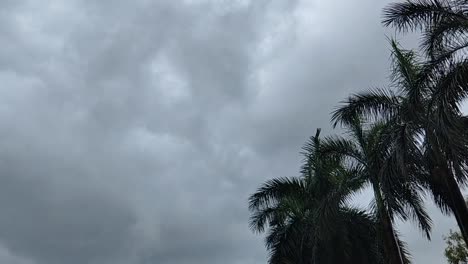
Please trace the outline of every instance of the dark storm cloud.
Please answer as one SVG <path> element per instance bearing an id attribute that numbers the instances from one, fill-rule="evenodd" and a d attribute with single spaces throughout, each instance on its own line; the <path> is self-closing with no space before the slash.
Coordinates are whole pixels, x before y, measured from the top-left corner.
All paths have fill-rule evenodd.
<path id="1" fill-rule="evenodd" d="M 170 264 L 199 263 L 265 263 L 266 253 L 260 238 L 248 230 L 247 196 L 265 179 L 276 176 L 296 175 L 299 158 L 297 153 L 303 141 L 319 126 L 329 133 L 329 112 L 347 93 L 386 82 L 388 55 L 384 29 L 379 24 L 382 2 L 367 0 L 358 4 L 333 1 L 225 1 L 221 0 L 151 1 L 1 1 L 0 15 L 0 161 L 0 262 L 20 264 L 91 263 L 155 263 Z M 406 234 L 417 247 L 420 236 L 412 230 Z"/>

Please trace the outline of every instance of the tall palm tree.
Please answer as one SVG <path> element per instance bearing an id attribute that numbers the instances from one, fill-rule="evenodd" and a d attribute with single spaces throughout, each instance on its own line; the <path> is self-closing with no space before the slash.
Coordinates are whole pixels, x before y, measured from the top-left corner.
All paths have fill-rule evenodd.
<path id="1" fill-rule="evenodd" d="M 396 42 L 392 40 L 392 54 L 393 62 L 392 81 L 390 89 L 375 89 L 350 96 L 339 109 L 334 112 L 332 119 L 337 123 L 341 122 L 345 124 L 351 122 L 356 115 L 366 118 L 384 120 L 390 124 L 393 132 L 389 133 L 395 146 L 395 167 L 404 169 L 409 164 L 416 168 L 410 171 L 401 170 L 406 176 L 415 175 L 432 194 L 436 203 L 444 213 L 453 213 L 464 237 L 468 242 L 468 211 L 458 184 L 464 184 L 467 179 L 468 146 L 466 118 L 461 114 L 460 107 L 459 95 L 463 93 L 463 85 L 468 82 L 468 66 L 461 64 L 454 64 L 444 71 L 439 68 L 435 71 L 432 63 L 420 62 L 414 52 L 400 49 Z"/>
<path id="2" fill-rule="evenodd" d="M 373 212 L 379 224 L 379 233 L 382 243 L 386 263 L 392 264 L 401 263 L 408 263 L 408 258 L 403 252 L 401 243 L 398 238 L 394 225 L 395 215 L 404 220 L 414 218 L 429 239 L 431 221 L 424 209 L 423 202 L 419 194 L 421 190 L 417 180 L 413 178 L 403 177 L 405 174 L 403 170 L 410 171 L 416 168 L 409 166 L 402 168 L 392 166 L 396 157 L 394 153 L 395 147 L 385 134 L 388 127 L 385 123 L 376 123 L 364 130 L 360 118 L 356 118 L 347 125 L 349 137 L 330 137 L 324 140 L 321 147 L 323 155 L 331 155 L 346 158 L 348 164 L 354 168 L 355 177 L 359 178 L 364 182 L 369 183 L 374 194 Z"/>
<path id="3" fill-rule="evenodd" d="M 384 18 L 383 23 L 387 26 L 392 26 L 401 31 L 416 30 L 423 30 L 422 46 L 429 56 L 435 60 L 443 60 L 451 58 L 456 54 L 464 53 L 466 56 L 466 49 L 468 46 L 468 1 L 464 0 L 411 0 L 392 4 L 384 9 Z"/>
<path id="4" fill-rule="evenodd" d="M 376 222 L 373 217 L 358 209 L 348 206 L 347 202 L 353 192 L 362 186 L 361 178 L 353 177 L 354 171 L 343 168 L 341 159 L 325 157 L 319 153 L 320 144 L 319 131 L 303 148 L 305 157 L 300 177 L 284 178 L 278 178 L 265 182 L 249 199 L 249 208 L 252 212 L 251 221 L 251 228 L 258 233 L 268 230 L 266 245 L 270 252 L 269 264 L 291 263 L 298 264 L 351 263 L 382 263 L 380 251 L 381 247 L 377 241 Z"/>

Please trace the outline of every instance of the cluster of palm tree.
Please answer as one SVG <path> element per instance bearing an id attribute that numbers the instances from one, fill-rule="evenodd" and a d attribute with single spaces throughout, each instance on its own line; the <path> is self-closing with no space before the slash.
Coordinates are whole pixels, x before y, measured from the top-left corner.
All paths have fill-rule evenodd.
<path id="1" fill-rule="evenodd" d="M 249 199 L 249 208 L 252 212 L 251 227 L 256 232 L 267 232 L 266 245 L 270 253 L 269 263 L 275 264 L 284 263 L 386 263 L 393 264 L 410 263 L 410 256 L 405 244 L 399 237 L 395 225 L 396 219 L 413 221 L 430 240 L 431 220 L 424 207 L 424 194 L 429 194 L 442 212 L 455 217 L 464 240 L 468 243 L 468 210 L 460 188 L 468 181 L 468 119 L 461 111 L 461 104 L 468 95 L 468 0 L 412 0 L 393 4 L 384 9 L 384 24 L 395 28 L 401 32 L 416 30 L 421 32 L 422 37 L 420 54 L 403 48 L 395 41 L 391 41 L 392 60 L 390 85 L 384 89 L 373 89 L 351 95 L 332 113 L 332 124 L 344 127 L 346 134 L 338 136 L 320 137 L 320 129 L 303 147 L 304 160 L 299 177 L 273 179 L 263 184 Z M 351 202 L 353 195 L 368 187 L 373 190 L 373 201 L 369 211 L 354 207 Z"/>

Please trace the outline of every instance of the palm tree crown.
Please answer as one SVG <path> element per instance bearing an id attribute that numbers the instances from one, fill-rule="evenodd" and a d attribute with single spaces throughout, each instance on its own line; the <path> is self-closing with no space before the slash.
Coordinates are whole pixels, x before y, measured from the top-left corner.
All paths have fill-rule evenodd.
<path id="1" fill-rule="evenodd" d="M 375 219 L 361 210 L 349 207 L 347 202 L 354 191 L 361 188 L 362 182 L 360 178 L 354 177 L 354 172 L 346 169 L 341 164 L 340 159 L 323 156 L 319 152 L 321 142 L 318 133 L 303 148 L 305 157 L 300 177 L 292 178 L 279 178 L 268 181 L 259 188 L 249 199 L 250 208 L 252 212 L 251 227 L 254 231 L 263 232 L 268 228 L 266 244 L 270 252 L 269 263 L 381 263 L 381 256 L 377 239 Z"/>
<path id="2" fill-rule="evenodd" d="M 401 172 L 408 177 L 417 177 L 422 185 L 431 191 L 437 205 L 446 213 L 453 212 L 461 229 L 468 231 L 468 212 L 457 183 L 463 183 L 467 181 L 468 141 L 466 134 L 466 118 L 461 114 L 459 96 L 463 87 L 464 79 L 468 78 L 466 65 L 455 67 L 445 71 L 435 70 L 433 64 L 419 62 L 414 52 L 400 49 L 396 42 L 392 40 L 393 60 L 392 89 L 376 89 L 350 96 L 334 114 L 332 119 L 336 122 L 348 123 L 354 115 L 373 120 L 380 119 L 388 123 L 391 128 L 388 134 L 395 147 L 394 152 L 395 168 L 401 168 Z M 410 164 L 413 169 L 406 169 Z M 468 239 L 468 232 L 464 233 Z"/>
<path id="3" fill-rule="evenodd" d="M 468 1 L 464 0 L 412 0 L 399 3 L 393 3 L 384 9 L 384 18 L 383 23 L 387 26 L 392 26 L 401 31 L 416 30 L 423 30 L 422 48 L 433 60 L 443 60 L 452 57 L 458 53 L 465 53 L 468 46 Z"/>
<path id="4" fill-rule="evenodd" d="M 423 232 L 430 238 L 431 221 L 425 211 L 423 201 L 420 195 L 421 189 L 417 178 L 409 177 L 405 171 L 410 171 L 414 168 L 405 164 L 403 168 L 399 166 L 394 166 L 395 160 L 396 147 L 385 133 L 389 125 L 379 122 L 371 125 L 364 129 L 360 119 L 356 118 L 347 123 L 349 137 L 330 137 L 325 139 L 322 147 L 323 155 L 343 156 L 354 169 L 355 176 L 370 185 L 374 192 L 373 213 L 379 223 L 379 231 L 383 244 L 385 256 L 389 263 L 409 263 L 408 258 L 403 252 L 405 251 L 402 243 L 398 238 L 396 231 L 393 226 L 395 216 L 405 220 L 412 219 L 416 221 Z"/>

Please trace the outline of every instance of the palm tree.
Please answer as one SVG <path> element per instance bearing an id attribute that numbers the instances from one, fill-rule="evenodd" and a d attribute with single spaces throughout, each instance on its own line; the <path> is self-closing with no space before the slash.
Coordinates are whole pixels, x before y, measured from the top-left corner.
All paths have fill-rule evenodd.
<path id="1" fill-rule="evenodd" d="M 445 71 L 438 67 L 435 71 L 432 63 L 419 62 L 414 52 L 400 49 L 395 41 L 392 41 L 392 52 L 393 64 L 391 89 L 375 89 L 350 96 L 339 109 L 334 112 L 332 119 L 336 124 L 340 122 L 345 124 L 351 122 L 356 115 L 365 118 L 385 120 L 392 128 L 392 132 L 387 134 L 391 137 L 395 147 L 394 154 L 395 167 L 400 168 L 405 177 L 415 176 L 422 182 L 423 186 L 430 190 L 436 203 L 444 213 L 453 212 L 464 237 L 468 242 L 468 211 L 458 184 L 462 184 L 467 181 L 468 141 L 466 135 L 467 123 L 460 110 L 460 98 L 463 93 L 463 86 L 468 80 L 468 67 L 464 64 L 452 64 Z M 404 168 L 410 164 L 414 169 L 408 171 Z"/>
<path id="2" fill-rule="evenodd" d="M 381 247 L 377 241 L 376 222 L 374 218 L 363 211 L 348 206 L 347 202 L 353 192 L 362 186 L 362 180 L 353 176 L 355 171 L 345 169 L 341 164 L 341 159 L 325 157 L 319 153 L 320 143 L 319 134 L 321 130 L 317 130 L 317 134 L 309 140 L 303 149 L 305 157 L 300 177 L 278 178 L 266 182 L 249 198 L 249 208 L 252 213 L 251 220 L 251 228 L 257 232 L 264 232 L 268 229 L 266 245 L 270 253 L 269 263 L 274 264 L 292 263 L 297 264 L 352 263 L 382 263 L 380 251 Z"/>
<path id="3" fill-rule="evenodd" d="M 383 23 L 387 26 L 394 26 L 398 31 L 419 30 L 423 30 L 422 47 L 432 59 L 438 61 L 452 58 L 456 54 L 465 53 L 468 46 L 468 1 L 464 0 L 411 0 L 400 3 L 393 3 L 384 9 L 384 18 Z"/>
<path id="4" fill-rule="evenodd" d="M 348 164 L 354 168 L 355 177 L 360 178 L 364 182 L 369 183 L 374 193 L 373 212 L 379 224 L 379 233 L 383 248 L 386 263 L 409 263 L 408 258 L 405 254 L 394 227 L 394 219 L 396 215 L 405 221 L 412 217 L 429 238 L 431 226 L 431 221 L 425 211 L 423 202 L 419 194 L 421 190 L 416 179 L 402 177 L 404 174 L 403 170 L 409 171 L 416 168 L 407 165 L 403 168 L 390 166 L 394 163 L 394 151 L 395 147 L 387 137 L 385 133 L 388 128 L 387 124 L 381 123 L 372 124 L 368 129 L 364 129 L 358 117 L 347 123 L 349 138 L 341 137 L 330 137 L 324 140 L 321 147 L 323 155 L 331 155 L 346 158 Z"/>

